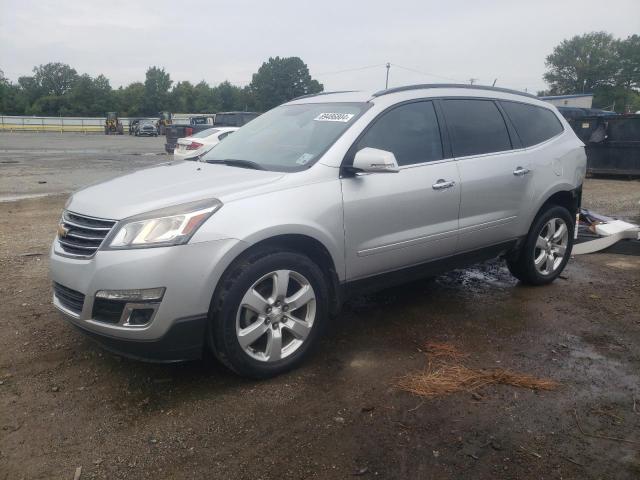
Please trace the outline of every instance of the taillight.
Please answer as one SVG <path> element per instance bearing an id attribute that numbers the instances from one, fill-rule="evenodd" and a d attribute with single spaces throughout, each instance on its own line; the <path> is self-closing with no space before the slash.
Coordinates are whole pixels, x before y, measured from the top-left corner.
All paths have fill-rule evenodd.
<path id="1" fill-rule="evenodd" d="M 196 150 L 203 146 L 203 144 L 197 142 L 193 142 L 193 141 L 188 145 L 187 146 L 186 150 Z"/>
<path id="2" fill-rule="evenodd" d="M 185 136 L 191 136 L 193 133 L 193 128 L 189 127 L 186 127 L 185 130 Z"/>

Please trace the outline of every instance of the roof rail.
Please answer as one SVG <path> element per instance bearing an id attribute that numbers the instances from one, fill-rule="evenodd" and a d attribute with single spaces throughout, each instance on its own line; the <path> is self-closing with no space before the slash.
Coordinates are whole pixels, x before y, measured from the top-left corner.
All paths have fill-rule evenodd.
<path id="1" fill-rule="evenodd" d="M 424 84 L 410 85 L 381 90 L 375 93 L 371 96 L 376 97 L 388 94 L 411 90 L 439 88 L 458 88 L 478 90 L 487 90 L 524 96 L 537 99 L 537 97 L 531 94 L 515 90 L 505 88 L 488 86 L 461 84 L 450 84 L 445 83 L 441 84 Z"/>
<path id="2" fill-rule="evenodd" d="M 341 91 L 325 91 L 317 93 L 312 94 L 308 94 L 297 97 L 294 98 L 289 101 L 291 101 L 318 96 L 327 95 L 332 94 L 347 93 L 355 92 L 357 90 L 343 90 Z"/>

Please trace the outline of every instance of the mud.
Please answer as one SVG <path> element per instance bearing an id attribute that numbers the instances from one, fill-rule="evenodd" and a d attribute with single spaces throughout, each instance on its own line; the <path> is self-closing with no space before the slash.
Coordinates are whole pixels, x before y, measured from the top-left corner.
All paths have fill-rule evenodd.
<path id="1" fill-rule="evenodd" d="M 71 479 L 77 467 L 82 467 L 82 479 L 212 478 L 221 479 L 379 478 L 392 479 L 540 479 L 639 479 L 640 473 L 640 256 L 601 254 L 572 259 L 563 277 L 548 287 L 530 288 L 516 284 L 500 260 L 352 300 L 332 323 L 316 352 L 298 371 L 264 382 L 242 380 L 209 359 L 178 365 L 158 365 L 135 362 L 106 353 L 68 325 L 52 308 L 46 256 L 66 194 L 0 203 L 0 479 Z M 538 392 L 503 386 L 486 387 L 479 396 L 462 393 L 429 401 L 395 389 L 396 378 L 427 366 L 419 345 L 426 340 L 451 343 L 470 356 L 465 362 L 472 368 L 501 367 L 560 381 L 558 391 Z M 610 195 L 614 207 L 600 213 L 626 215 L 638 213 L 638 190 L 621 201 L 623 183 L 597 183 L 597 196 Z M 60 183 L 71 185 L 64 172 L 55 175 Z M 594 183 L 587 181 L 585 198 L 589 200 Z M 1 195 L 12 181 L 3 175 Z M 30 194 L 29 188 L 14 193 Z"/>

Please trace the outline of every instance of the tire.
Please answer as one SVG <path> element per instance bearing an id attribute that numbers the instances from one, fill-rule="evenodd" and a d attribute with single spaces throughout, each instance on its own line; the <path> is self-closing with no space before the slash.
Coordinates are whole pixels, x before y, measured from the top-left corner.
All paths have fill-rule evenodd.
<path id="1" fill-rule="evenodd" d="M 224 364 L 239 375 L 256 379 L 268 378 L 288 371 L 299 365 L 318 341 L 328 316 L 328 290 L 325 277 L 321 269 L 305 255 L 292 251 L 273 248 L 259 248 L 238 259 L 225 272 L 213 297 L 209 313 L 208 343 L 215 356 Z M 277 286 L 286 284 L 282 280 L 287 280 L 288 290 Z M 297 295 L 300 307 L 294 308 Z M 251 302 L 252 308 L 245 302 Z"/>
<path id="2" fill-rule="evenodd" d="M 570 213 L 565 207 L 554 205 L 549 205 L 538 214 L 531 227 L 524 243 L 516 257 L 507 259 L 507 264 L 512 275 L 525 284 L 535 286 L 548 284 L 554 281 L 562 272 L 570 257 L 573 244 L 574 228 L 574 219 Z"/>

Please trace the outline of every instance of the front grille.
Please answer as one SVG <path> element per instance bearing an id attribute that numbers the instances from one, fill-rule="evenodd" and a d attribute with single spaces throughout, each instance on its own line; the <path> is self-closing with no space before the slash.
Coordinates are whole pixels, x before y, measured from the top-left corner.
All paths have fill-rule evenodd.
<path id="1" fill-rule="evenodd" d="M 65 211 L 63 214 L 58 235 L 58 241 L 63 251 L 74 256 L 85 257 L 89 257 L 93 255 L 100 246 L 105 238 L 114 226 L 116 222 L 112 220 L 100 219 Z"/>
<path id="2" fill-rule="evenodd" d="M 81 314 L 84 302 L 85 295 L 81 293 L 54 282 L 53 286 L 54 290 L 54 294 L 60 304 L 65 308 L 77 314 Z"/>

